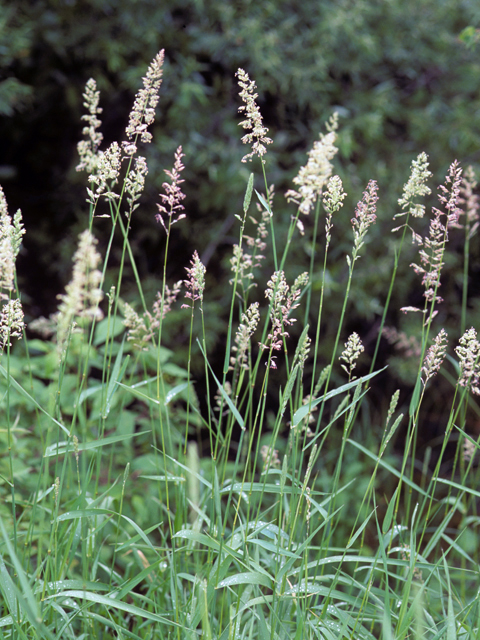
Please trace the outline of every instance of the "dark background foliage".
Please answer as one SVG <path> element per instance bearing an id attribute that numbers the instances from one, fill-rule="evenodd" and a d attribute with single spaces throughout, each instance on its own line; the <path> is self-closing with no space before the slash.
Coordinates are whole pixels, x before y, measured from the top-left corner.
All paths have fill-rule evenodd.
<path id="1" fill-rule="evenodd" d="M 236 236 L 234 215 L 239 214 L 250 167 L 239 162 L 245 151 L 240 142 L 236 69 L 245 68 L 258 85 L 260 107 L 274 143 L 269 149 L 266 169 L 269 183 L 275 184 L 275 222 L 280 246 L 293 210 L 282 197 L 333 110 L 341 116 L 336 167 L 349 196 L 335 224 L 328 278 L 329 314 L 324 335 L 334 335 L 346 274 L 345 253 L 351 250 L 350 220 L 369 178 L 379 181 L 378 222 L 369 235 L 352 291 L 352 327 L 372 341 L 386 294 L 396 239 L 389 233 L 403 184 L 408 179 L 410 163 L 421 150 L 429 154 L 435 185 L 441 183 L 450 163 L 457 158 L 463 166 L 480 164 L 480 62 L 476 51 L 458 38 L 466 27 L 480 23 L 478 0 L 315 0 L 293 1 L 153 0 L 128 1 L 84 0 L 19 0 L 14 4 L 2 1 L 0 22 L 0 136 L 2 141 L 0 176 L 11 210 L 21 207 L 28 233 L 19 266 L 27 308 L 32 317 L 52 312 L 69 274 L 75 235 L 86 226 L 85 175 L 76 173 L 76 144 L 81 135 L 82 94 L 86 80 L 94 76 L 101 91 L 104 144 L 123 139 L 130 108 L 150 60 L 163 47 L 167 54 L 153 144 L 145 150 L 150 170 L 142 207 L 135 213 L 131 238 L 146 291 L 152 299 L 162 272 L 164 233 L 154 219 L 164 169 L 172 167 L 174 150 L 181 144 L 185 154 L 186 220 L 174 228 L 168 279 L 179 280 L 195 248 L 207 263 L 210 346 L 213 352 L 222 329 L 231 248 Z M 440 326 L 454 324 L 459 306 L 462 240 L 453 241 L 442 292 L 447 303 L 439 318 Z M 418 279 L 407 266 L 399 274 L 390 321 L 409 330 L 408 321 L 397 310 L 422 298 Z M 478 315 L 479 248 L 477 235 L 471 250 L 470 325 Z M 309 267 L 309 245 L 299 244 L 291 254 L 289 280 Z M 109 223 L 99 220 L 95 232 L 101 241 Z M 416 258 L 416 248 L 410 247 L 406 265 Z M 258 166 L 256 188 L 264 191 Z M 409 373 L 397 368 L 397 376 L 408 379 Z M 437 204 L 434 192 L 428 204 Z M 325 354 L 332 344 L 325 340 Z"/>

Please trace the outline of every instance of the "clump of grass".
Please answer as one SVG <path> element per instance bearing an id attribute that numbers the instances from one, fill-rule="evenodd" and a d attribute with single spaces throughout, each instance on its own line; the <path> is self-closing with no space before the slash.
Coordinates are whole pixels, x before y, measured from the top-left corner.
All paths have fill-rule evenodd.
<path id="1" fill-rule="evenodd" d="M 449 234 L 459 228 L 461 198 L 467 203 L 464 259 L 478 218 L 472 173 L 463 183 L 459 165 L 453 162 L 425 239 L 415 228 L 415 219 L 427 214 L 422 198 L 430 193 L 427 155 L 419 154 L 398 204 L 406 222 L 392 231 L 401 232 L 370 370 L 364 370 L 362 335 L 344 333 L 357 262 L 368 249 L 369 228 L 376 222 L 378 189 L 371 179 L 353 213 L 351 250 L 345 256 L 348 271 L 338 327 L 329 361 L 321 362 L 317 355 L 328 308 L 325 275 L 336 230 L 336 217 L 347 196 L 333 166 L 338 120 L 333 116 L 286 195 L 297 207 L 283 248 L 276 239 L 273 191 L 267 184 L 269 138 L 258 105 L 255 84 L 241 68 L 238 74 L 246 134 L 241 141 L 253 146 L 243 161 L 259 159 L 265 194 L 254 189 L 254 173 L 248 180 L 243 208 L 238 214 L 239 238 L 232 257 L 231 299 L 223 369 L 213 367 L 207 348 L 204 300 L 209 296 L 200 246 L 187 265 L 184 282 L 167 283 L 168 245 L 176 223 L 188 224 L 188 208 L 181 188 L 184 154 L 179 146 L 158 207 L 157 219 L 167 236 L 163 276 L 152 310 L 147 307 L 128 234 L 149 171 L 140 145 L 150 143 L 165 58 L 161 51 L 149 68 L 130 115 L 125 139 L 102 151 L 100 96 L 92 79 L 85 89 L 85 140 L 79 144 L 79 170 L 87 170 L 89 214 L 75 254 L 72 277 L 53 318 L 33 321 L 26 335 L 14 266 L 24 231 L 19 212 L 12 219 L 0 190 L 0 321 L 3 427 L 0 434 L 5 453 L 1 465 L 0 632 L 4 638 L 287 638 L 478 638 L 477 468 L 474 461 L 479 444 L 467 432 L 468 411 L 478 411 L 480 349 L 476 329 L 463 327 L 457 347 L 450 347 L 445 329 L 435 325 L 440 281 Z M 406 235 L 422 246 L 415 271 L 423 277 L 425 307 L 417 312 L 420 332 L 418 367 L 412 398 L 385 397 L 388 410 L 383 423 L 362 428 L 369 416 L 369 387 L 381 379 L 376 359 Z M 425 396 L 435 393 L 433 380 L 441 371 L 452 381 L 452 399 L 433 473 L 426 461 L 418 478 L 417 439 Z M 312 247 L 324 242 L 322 266 L 313 251 L 309 271 L 293 279 L 288 269 L 291 241 L 306 241 L 307 230 L 299 216 L 314 215 Z M 177 305 L 190 319 L 188 358 L 182 368 L 171 361 L 176 336 L 165 332 L 164 319 Z M 250 299 L 267 251 L 272 251 L 275 270 L 268 280 L 263 301 Z M 136 309 L 121 298 L 125 262 L 130 261 L 138 289 Z M 193 357 L 204 362 L 206 409 L 200 409 L 191 372 Z M 119 241 L 122 253 L 114 287 L 104 291 L 113 245 Z M 111 237 L 101 251 L 94 236 L 98 216 L 111 218 Z M 316 328 L 304 325 L 296 344 L 292 328 L 318 304 Z M 404 456 L 396 455 L 391 446 L 400 425 L 406 426 Z M 455 436 L 458 447 L 448 474 L 444 474 L 445 451 Z M 310 288 L 313 271 L 324 267 L 319 295 Z M 320 240 L 320 216 L 325 215 L 325 236 Z M 208 445 L 201 455 L 199 445 L 207 433 Z M 251 222 L 252 200 L 258 209 Z"/>

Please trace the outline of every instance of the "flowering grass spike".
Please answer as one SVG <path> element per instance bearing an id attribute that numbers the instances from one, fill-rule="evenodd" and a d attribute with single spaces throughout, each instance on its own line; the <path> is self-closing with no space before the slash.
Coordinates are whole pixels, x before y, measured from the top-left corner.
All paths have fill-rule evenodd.
<path id="1" fill-rule="evenodd" d="M 239 94 L 245 104 L 237 109 L 240 113 L 244 112 L 247 118 L 239 124 L 246 130 L 251 130 L 251 132 L 242 137 L 242 143 L 252 145 L 252 151 L 242 158 L 242 163 L 252 159 L 254 155 L 258 155 L 262 162 L 265 162 L 263 158 L 267 150 L 265 145 L 271 144 L 272 140 L 266 136 L 268 129 L 263 125 L 263 121 L 260 110 L 256 102 L 258 95 L 255 91 L 256 87 L 255 82 L 250 79 L 248 74 L 243 69 L 239 68 L 236 74 L 238 78 L 238 83 L 242 90 Z"/>
<path id="2" fill-rule="evenodd" d="M 423 217 L 425 213 L 425 205 L 415 202 L 417 198 L 431 194 L 431 190 L 426 183 L 432 174 L 428 169 L 429 164 L 427 154 L 423 152 L 418 155 L 417 159 L 412 161 L 411 170 L 411 174 L 406 184 L 404 185 L 402 197 L 398 200 L 398 204 L 403 209 L 401 213 L 396 214 L 397 217 L 409 214 L 415 217 Z"/>
<path id="3" fill-rule="evenodd" d="M 124 304 L 124 315 L 125 317 L 123 322 L 127 329 L 127 340 L 132 343 L 135 348 L 146 351 L 154 336 L 154 332 L 159 329 L 161 321 L 171 309 L 172 305 L 176 300 L 182 285 L 182 281 L 179 281 L 174 284 L 172 291 L 166 284 L 164 299 L 159 291 L 153 304 L 152 312 L 147 311 L 141 316 L 127 303 Z"/>
<path id="4" fill-rule="evenodd" d="M 358 252 L 364 243 L 364 239 L 369 227 L 376 221 L 376 203 L 378 199 L 377 193 L 378 189 L 377 184 L 375 180 L 370 180 L 364 193 L 362 199 L 357 205 L 355 213 L 355 218 L 351 220 L 354 236 L 354 250 L 353 255 L 354 261 L 359 257 Z"/>
<path id="5" fill-rule="evenodd" d="M 241 322 L 237 330 L 235 338 L 235 343 L 232 347 L 232 351 L 237 353 L 235 356 L 231 357 L 230 363 L 232 368 L 237 364 L 242 368 L 247 370 L 249 368 L 247 354 L 250 344 L 250 340 L 258 325 L 260 319 L 259 304 L 260 303 L 256 302 L 249 306 L 245 313 L 242 313 Z"/>
<path id="6" fill-rule="evenodd" d="M 57 345 L 59 353 L 61 354 L 68 336 L 71 331 L 76 318 L 100 319 L 104 316 L 98 305 L 103 297 L 103 293 L 99 287 L 102 279 L 102 274 L 97 268 L 101 260 L 101 256 L 96 250 L 97 241 L 88 229 L 80 234 L 78 247 L 73 258 L 73 272 L 71 282 L 66 286 L 65 293 L 59 297 L 61 302 L 59 308 L 57 318 Z"/>
<path id="7" fill-rule="evenodd" d="M 25 327 L 23 309 L 19 299 L 15 299 L 9 301 L 4 305 L 0 314 L 0 347 L 3 352 L 6 346 L 11 346 L 10 338 L 15 337 L 21 338 Z"/>
<path id="8" fill-rule="evenodd" d="M 356 366 L 356 362 L 360 355 L 364 351 L 364 347 L 357 333 L 353 332 L 349 337 L 345 345 L 345 349 L 339 358 L 346 363 L 341 365 L 349 376 L 349 379 L 355 379 L 351 377 L 353 371 Z"/>
<path id="9" fill-rule="evenodd" d="M 165 170 L 166 175 L 170 178 L 171 182 L 164 182 L 162 185 L 165 193 L 159 195 L 162 200 L 162 204 L 157 204 L 158 212 L 155 217 L 157 222 L 161 223 L 168 236 L 170 227 L 187 216 L 183 213 L 181 213 L 184 209 L 182 202 L 186 197 L 179 186 L 185 181 L 180 177 L 184 167 L 182 160 L 185 154 L 182 153 L 182 146 L 179 146 L 176 151 L 174 165 L 171 171 Z M 169 222 L 168 227 L 165 223 L 163 215 L 169 216 Z"/>
<path id="10" fill-rule="evenodd" d="M 441 302 L 442 298 L 438 296 L 437 291 L 441 284 L 440 280 L 441 272 L 444 262 L 445 246 L 448 240 L 448 228 L 458 223 L 459 210 L 458 205 L 461 181 L 461 169 L 455 161 L 451 166 L 444 185 L 440 185 L 440 193 L 439 200 L 444 206 L 446 213 L 433 207 L 433 217 L 430 223 L 429 234 L 423 241 L 424 247 L 420 251 L 420 264 L 412 263 L 412 267 L 417 274 L 422 275 L 422 284 L 425 289 L 424 296 L 428 302 Z M 441 220 L 446 217 L 445 223 Z"/>
<path id="11" fill-rule="evenodd" d="M 475 395 L 480 395 L 480 343 L 477 338 L 477 331 L 472 327 L 464 333 L 460 340 L 460 344 L 455 350 L 459 359 L 460 371 L 459 384 L 471 391 Z"/>
<path id="12" fill-rule="evenodd" d="M 77 171 L 85 170 L 90 174 L 94 172 L 97 166 L 98 160 L 98 150 L 103 138 L 103 134 L 97 130 L 101 125 L 101 121 L 97 116 L 101 114 L 103 110 L 98 106 L 100 98 L 100 93 L 96 87 L 96 81 L 91 78 L 87 82 L 83 96 L 84 100 L 83 106 L 89 111 L 88 115 L 82 115 L 81 119 L 87 122 L 88 126 L 84 127 L 82 132 L 86 139 L 79 142 L 77 146 L 80 161 L 76 168 Z"/>
<path id="13" fill-rule="evenodd" d="M 444 360 L 448 343 L 447 336 L 447 332 L 442 328 L 436 338 L 433 345 L 428 350 L 426 354 L 422 368 L 423 383 L 424 387 L 432 377 L 437 374 Z"/>
<path id="14" fill-rule="evenodd" d="M 335 145 L 336 137 L 336 131 L 338 127 L 338 114 L 335 112 L 327 125 L 328 132 L 326 135 L 320 134 L 320 140 L 314 142 L 313 147 L 308 153 L 308 160 L 306 165 L 300 168 L 298 175 L 293 179 L 293 183 L 298 186 L 298 191 L 290 190 L 286 192 L 285 196 L 288 202 L 293 201 L 298 205 L 300 213 L 308 215 L 314 206 L 317 199 L 322 193 L 324 187 L 331 175 L 333 169 L 331 161 L 338 151 Z"/>
<path id="15" fill-rule="evenodd" d="M 126 134 L 129 141 L 136 140 L 139 136 L 143 143 L 150 143 L 152 140 L 152 135 L 148 130 L 148 126 L 154 122 L 155 114 L 155 109 L 159 100 L 159 91 L 162 81 L 164 54 L 164 50 L 161 50 L 151 63 L 143 80 L 143 89 L 138 90 L 132 110 L 129 117 L 129 123 L 126 129 Z M 131 143 L 125 142 L 123 146 L 127 155 L 133 155 L 136 150 L 135 142 Z"/>
<path id="16" fill-rule="evenodd" d="M 323 195 L 322 201 L 327 215 L 325 225 L 327 247 L 329 245 L 331 238 L 331 233 L 333 226 L 332 222 L 333 214 L 339 211 L 343 205 L 343 201 L 347 195 L 343 189 L 343 185 L 341 179 L 337 176 L 332 176 L 327 183 L 327 188 Z"/>
<path id="17" fill-rule="evenodd" d="M 15 213 L 13 219 L 8 213 L 7 202 L 2 188 L 0 185 L 0 299 L 9 299 L 9 292 L 13 291 L 15 287 L 15 264 L 25 230 L 23 226 L 21 210 L 19 210 Z"/>
<path id="18" fill-rule="evenodd" d="M 472 166 L 468 166 L 465 172 L 462 181 L 459 202 L 459 204 L 465 204 L 465 225 L 468 230 L 468 239 L 470 240 L 474 236 L 478 229 L 480 222 L 480 211 L 479 196 L 475 191 L 477 187 L 477 181 L 475 173 Z"/>
<path id="19" fill-rule="evenodd" d="M 95 167 L 88 179 L 91 184 L 96 185 L 95 191 L 87 188 L 90 204 L 95 205 L 101 196 L 111 200 L 119 198 L 119 196 L 110 190 L 117 183 L 121 166 L 121 149 L 117 142 L 113 142 L 105 152 L 99 151 L 97 155 L 97 159 Z"/>
<path id="20" fill-rule="evenodd" d="M 205 287 L 205 278 L 206 268 L 202 263 L 198 255 L 197 251 L 195 251 L 190 263 L 192 267 L 185 267 L 189 278 L 183 281 L 186 289 L 185 297 L 192 301 L 192 305 L 182 305 L 182 308 L 191 308 L 196 300 L 200 300 L 201 304 L 203 301 L 203 295 Z"/>
<path id="21" fill-rule="evenodd" d="M 308 273 L 304 273 L 297 277 L 291 289 L 287 283 L 284 272 L 281 270 L 274 273 L 267 284 L 265 295 L 272 305 L 270 317 L 272 325 L 271 330 L 267 337 L 267 343 L 260 343 L 260 347 L 264 350 L 279 351 L 282 347 L 283 339 L 289 335 L 285 328 L 292 325 L 297 320 L 291 316 L 292 312 L 299 306 L 299 300 L 302 292 L 302 288 L 308 283 Z M 276 364 L 273 358 L 271 362 L 271 367 L 275 370 Z"/>

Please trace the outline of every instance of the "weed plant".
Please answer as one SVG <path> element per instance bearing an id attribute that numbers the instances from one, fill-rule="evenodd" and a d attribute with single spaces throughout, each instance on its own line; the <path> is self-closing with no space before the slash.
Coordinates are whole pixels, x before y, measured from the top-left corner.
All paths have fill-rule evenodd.
<path id="1" fill-rule="evenodd" d="M 15 267 L 24 231 L 20 211 L 12 217 L 0 191 L 1 378 L 0 637 L 28 639 L 110 638 L 209 639 L 478 638 L 480 633 L 478 527 L 478 443 L 467 428 L 478 412 L 480 345 L 475 328 L 466 326 L 469 243 L 478 226 L 474 175 L 453 161 L 424 238 L 415 226 L 427 212 L 422 199 L 430 194 L 428 158 L 423 152 L 413 162 L 391 226 L 398 239 L 381 324 L 365 369 L 361 335 L 345 332 L 357 264 L 368 249 L 369 228 L 376 222 L 377 184 L 371 179 L 353 213 L 351 249 L 345 256 L 348 271 L 336 336 L 328 361 L 319 356 L 325 315 L 329 313 L 329 296 L 325 278 L 335 237 L 335 219 L 346 198 L 340 178 L 332 172 L 338 119 L 331 117 L 286 196 L 293 209 L 287 238 L 276 237 L 273 189 L 267 182 L 269 137 L 256 101 L 256 86 L 244 70 L 238 69 L 246 157 L 259 175 L 250 174 L 238 223 L 239 241 L 232 250 L 228 331 L 221 368 L 216 370 L 207 350 L 206 271 L 197 252 L 187 262 L 184 282 L 168 283 L 169 240 L 176 224 L 189 224 L 182 191 L 183 152 L 179 147 L 163 187 L 156 217 L 165 240 L 163 278 L 153 306 L 147 305 L 139 277 L 137 305 L 122 300 L 122 277 L 127 260 L 137 274 L 128 232 L 149 170 L 138 148 L 149 143 L 162 79 L 163 51 L 149 67 L 130 115 L 125 140 L 101 151 L 99 94 L 92 79 L 86 85 L 84 139 L 79 145 L 79 169 L 87 172 L 89 213 L 73 259 L 73 272 L 54 317 L 36 319 L 25 326 Z M 420 254 L 413 267 L 421 280 L 424 306 L 403 308 L 418 321 L 417 363 L 411 398 L 400 398 L 399 390 L 382 400 L 387 410 L 380 422 L 369 398 L 369 386 L 382 385 L 385 373 L 376 363 L 381 341 L 397 332 L 384 326 L 402 252 L 411 236 Z M 463 304 L 457 312 L 459 332 L 454 342 L 436 321 L 442 272 L 450 234 L 464 234 Z M 450 410 L 442 418 L 440 443 L 420 458 L 417 443 L 425 398 L 435 397 L 439 371 L 451 386 Z M 182 368 L 172 358 L 178 337 L 164 319 L 168 313 L 184 314 L 190 324 L 187 360 Z M 290 278 L 289 254 L 293 242 L 312 246 L 310 271 Z M 276 265 L 263 295 L 256 286 L 267 251 Z M 203 362 L 205 398 L 198 398 L 191 369 L 194 357 Z M 111 255 L 116 242 L 122 248 L 114 284 L 106 291 L 106 276 L 112 272 Z M 101 252 L 95 239 L 95 227 L 110 223 L 111 237 Z M 404 431 L 402 455 L 391 448 L 401 424 Z M 314 272 L 322 274 L 319 292 L 309 286 Z M 316 326 L 309 327 L 304 318 L 317 315 Z"/>

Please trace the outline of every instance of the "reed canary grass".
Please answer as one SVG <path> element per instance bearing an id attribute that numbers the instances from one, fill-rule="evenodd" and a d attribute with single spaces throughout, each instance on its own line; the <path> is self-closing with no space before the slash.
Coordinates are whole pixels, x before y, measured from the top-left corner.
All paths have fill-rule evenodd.
<path id="1" fill-rule="evenodd" d="M 15 265 L 25 231 L 23 224 L 21 211 L 19 209 L 13 216 L 9 215 L 7 201 L 2 187 L 0 185 L 0 299 L 8 299 L 15 288 Z"/>
<path id="2" fill-rule="evenodd" d="M 242 143 L 252 145 L 252 151 L 242 158 L 242 162 L 250 161 L 255 155 L 259 157 L 264 164 L 264 156 L 267 151 L 266 145 L 272 144 L 272 140 L 267 136 L 268 130 L 263 124 L 263 119 L 258 105 L 256 101 L 258 95 L 256 92 L 256 85 L 254 81 L 250 79 L 247 72 L 239 68 L 236 74 L 238 78 L 238 83 L 241 89 L 240 96 L 245 105 L 238 107 L 238 111 L 245 114 L 246 119 L 238 125 L 251 132 L 246 134 L 242 137 Z"/>
<path id="3" fill-rule="evenodd" d="M 448 344 L 447 336 L 447 332 L 442 328 L 434 341 L 433 345 L 427 351 L 422 368 L 422 381 L 424 385 L 434 376 L 437 374 L 442 364 L 445 357 Z"/>
<path id="4" fill-rule="evenodd" d="M 341 365 L 349 377 L 349 380 L 353 380 L 352 373 L 356 366 L 356 362 L 365 349 L 357 333 L 353 332 L 349 337 L 345 344 L 345 348 L 340 357 L 340 359 L 346 363 Z"/>
<path id="5" fill-rule="evenodd" d="M 298 207 L 301 214 L 308 215 L 314 206 L 317 198 L 321 196 L 323 189 L 330 177 L 333 169 L 331 161 L 337 153 L 338 149 L 335 145 L 337 136 L 336 132 L 338 128 L 338 114 L 334 113 L 327 124 L 328 134 L 320 134 L 320 139 L 314 143 L 313 147 L 308 153 L 308 160 L 306 165 L 300 168 L 298 175 L 293 179 L 293 183 L 297 186 L 297 190 L 290 190 L 286 192 L 285 196 L 288 202 L 294 202 Z"/>
<path id="6" fill-rule="evenodd" d="M 63 294 L 59 296 L 60 302 L 57 317 L 57 346 L 59 354 L 62 354 L 67 340 L 72 330 L 80 330 L 75 321 L 81 318 L 94 319 L 102 319 L 103 313 L 99 306 L 104 294 L 99 287 L 103 276 L 98 268 L 102 258 L 96 249 L 97 241 L 90 231 L 86 230 L 79 235 L 78 247 L 73 258 L 73 270 L 72 277 Z"/>
<path id="7" fill-rule="evenodd" d="M 164 56 L 164 50 L 161 50 L 155 57 L 151 63 L 143 80 L 143 88 L 138 91 L 133 107 L 130 113 L 128 125 L 126 129 L 126 133 L 128 140 L 133 142 L 125 143 L 123 148 L 127 155 L 133 155 L 136 150 L 135 141 L 140 137 L 142 143 L 151 143 L 153 136 L 148 130 L 148 127 L 153 124 L 155 117 L 155 110 L 159 100 L 159 91 L 162 83 Z"/>
<path id="8" fill-rule="evenodd" d="M 82 133 L 86 138 L 77 144 L 77 150 L 80 161 L 76 168 L 77 172 L 85 170 L 88 174 L 94 173 L 98 163 L 98 151 L 103 139 L 103 134 L 98 130 L 101 125 L 101 120 L 97 117 L 102 113 L 103 109 L 99 107 L 100 93 L 97 89 L 96 81 L 91 77 L 87 82 L 83 96 L 84 100 L 83 105 L 88 111 L 88 114 L 81 115 L 81 119 L 89 125 L 83 128 Z"/>
<path id="9" fill-rule="evenodd" d="M 176 150 L 174 165 L 171 171 L 164 170 L 170 181 L 162 184 L 165 193 L 159 195 L 163 204 L 157 204 L 158 212 L 155 217 L 157 221 L 163 226 L 168 236 L 171 226 L 186 217 L 184 213 L 180 213 L 185 209 L 182 203 L 186 196 L 182 191 L 180 186 L 184 181 L 181 177 L 184 166 L 182 162 L 184 156 L 181 145 Z M 164 216 L 168 216 L 168 225 L 165 225 Z"/>
<path id="10" fill-rule="evenodd" d="M 460 371 L 460 376 L 457 383 L 471 391 L 475 395 L 480 395 L 480 343 L 477 338 L 477 331 L 472 327 L 464 333 L 460 339 L 459 344 L 455 349 L 459 359 Z"/>
<path id="11" fill-rule="evenodd" d="M 218 301 L 209 289 L 206 270 L 196 249 L 182 281 L 167 287 L 168 251 L 173 225 L 183 217 L 183 148 L 178 148 L 158 205 L 159 238 L 165 243 L 162 287 L 149 288 L 154 303 L 146 303 L 130 237 L 130 215 L 141 204 L 148 166 L 136 147 L 149 141 L 162 77 L 163 52 L 159 52 L 147 73 L 127 125 L 127 140 L 101 151 L 99 95 L 92 80 L 85 90 L 86 118 L 79 167 L 88 172 L 90 213 L 73 259 L 73 276 L 60 300 L 56 326 L 58 347 L 46 334 L 30 338 L 32 327 L 47 323 L 24 320 L 15 267 L 24 230 L 20 214 L 10 217 L 0 189 L 0 346 L 3 350 L 0 366 L 0 440 L 6 453 L 0 460 L 0 625 L 2 638 L 145 637 L 174 640 L 198 638 L 334 638 L 478 637 L 477 469 L 475 423 L 480 382 L 478 329 L 472 309 L 464 306 L 473 319 L 454 350 L 447 343 L 447 325 L 430 338 L 430 321 L 420 340 L 393 326 L 383 330 L 405 235 L 410 231 L 421 248 L 418 271 L 424 279 L 426 309 L 435 300 L 449 235 L 464 222 L 466 247 L 478 221 L 474 177 L 453 163 L 425 239 L 412 227 L 424 210 L 430 175 L 427 155 L 418 154 L 392 217 L 403 219 L 382 320 L 361 300 L 368 312 L 355 319 L 353 302 L 357 260 L 368 250 L 369 231 L 377 216 L 378 185 L 372 179 L 354 210 L 351 250 L 334 234 L 347 198 L 340 178 L 334 174 L 336 119 L 316 143 L 289 196 L 294 211 L 279 269 L 274 239 L 273 189 L 266 184 L 265 153 L 269 140 L 258 108 L 256 86 L 240 68 L 245 134 L 243 140 L 260 160 L 265 193 L 254 190 L 255 174 L 248 176 L 237 244 L 231 261 L 235 274 Z M 402 347 L 402 359 L 415 358 L 417 375 L 391 393 L 391 369 L 376 370 L 371 350 L 377 333 Z M 94 234 L 97 203 L 107 198 L 112 230 L 106 253 L 100 252 Z M 299 216 L 315 207 L 315 230 L 290 251 Z M 124 258 L 131 260 L 139 297 L 122 300 Z M 266 278 L 267 246 L 272 246 L 272 269 L 263 300 L 251 286 Z M 308 322 L 310 294 L 320 299 L 314 339 Z M 323 203 L 326 236 L 319 265 L 316 235 Z M 224 305 L 230 309 L 227 329 L 209 315 Z M 244 233 L 255 196 L 258 200 L 254 232 Z M 111 261 L 119 230 L 122 241 L 120 267 Z M 184 287 L 186 312 L 174 304 Z M 435 419 L 435 439 L 428 440 L 429 419 Z M 350 328 L 344 349 L 339 347 L 345 324 Z M 371 362 L 370 374 L 361 375 L 363 361 Z M 456 317 L 456 307 L 444 311 L 446 320 Z M 294 331 L 304 305 L 304 326 Z M 200 310 L 201 337 L 194 336 Z M 311 274 L 301 273 L 307 255 Z M 115 286 L 109 286 L 113 270 L 118 268 Z"/>
<path id="12" fill-rule="evenodd" d="M 4 304 L 0 314 L 0 342 L 2 351 L 7 347 L 13 346 L 10 340 L 12 337 L 22 338 L 25 327 L 24 319 L 24 315 L 21 303 L 19 299 L 13 299 Z"/>

